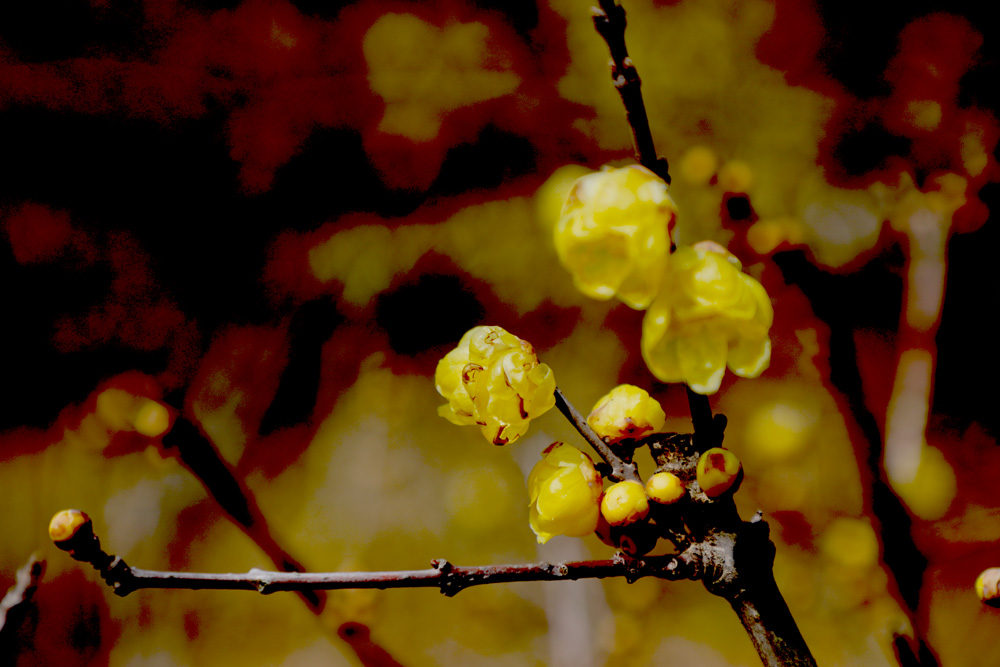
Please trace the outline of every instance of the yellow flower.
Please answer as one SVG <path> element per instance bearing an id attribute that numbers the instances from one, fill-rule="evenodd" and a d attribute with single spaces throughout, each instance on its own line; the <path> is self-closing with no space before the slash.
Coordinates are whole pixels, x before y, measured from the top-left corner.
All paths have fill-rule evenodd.
<path id="1" fill-rule="evenodd" d="M 647 517 L 649 510 L 649 505 L 644 486 L 638 481 L 626 480 L 612 485 L 605 494 L 601 502 L 601 512 L 605 520 L 612 526 L 621 526 L 639 522 Z"/>
<path id="2" fill-rule="evenodd" d="M 478 424 L 487 440 L 498 445 L 514 441 L 526 432 L 531 419 L 538 417 L 554 406 L 555 378 L 547 364 L 539 363 L 532 345 L 497 326 L 478 326 L 466 332 L 455 349 L 448 353 L 438 364 L 435 377 L 437 391 L 450 402 L 437 410 L 441 416 L 458 425 Z"/>
<path id="3" fill-rule="evenodd" d="M 530 502 L 529 523 L 539 542 L 543 544 L 556 535 L 583 536 L 593 532 L 597 528 L 602 487 L 602 480 L 589 456 L 574 447 L 556 442 L 543 451 L 543 459 L 534 466 L 528 478 L 528 486 Z"/>
<path id="4" fill-rule="evenodd" d="M 587 419 L 588 423 L 599 436 L 612 443 L 628 438 L 640 438 L 655 432 L 662 428 L 665 422 L 665 414 L 660 404 L 641 388 L 625 384 L 615 388 L 596 403 Z"/>
<path id="5" fill-rule="evenodd" d="M 641 346 L 644 359 L 654 375 L 664 382 L 686 382 L 696 393 L 711 394 L 719 389 L 726 366 L 739 377 L 758 377 L 769 365 L 771 348 L 768 331 L 773 321 L 773 311 L 769 297 L 758 281 L 743 273 L 738 259 L 716 243 L 704 242 L 693 246 L 679 247 L 674 254 L 659 297 L 652 303 L 643 320 Z"/>
<path id="6" fill-rule="evenodd" d="M 666 183 L 649 170 L 638 164 L 618 169 L 610 168 L 581 177 L 574 183 L 554 233 L 555 246 L 561 262 L 571 273 L 576 287 L 591 298 L 606 299 L 616 296 L 632 308 L 644 309 L 655 297 L 668 261 L 671 245 L 670 230 L 676 215 L 675 205 L 668 195 Z"/>

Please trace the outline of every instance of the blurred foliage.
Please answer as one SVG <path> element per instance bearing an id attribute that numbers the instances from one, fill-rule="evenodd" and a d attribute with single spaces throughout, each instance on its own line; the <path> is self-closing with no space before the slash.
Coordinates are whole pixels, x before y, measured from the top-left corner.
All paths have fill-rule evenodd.
<path id="1" fill-rule="evenodd" d="M 477 586 L 450 600 L 431 590 L 335 592 L 318 618 L 295 595 L 145 590 L 122 599 L 48 542 L 46 527 L 55 511 L 74 506 L 90 513 L 106 550 L 141 568 L 232 572 L 273 565 L 156 434 L 165 418 L 193 421 L 255 496 L 276 540 L 312 571 L 424 568 L 432 557 L 477 564 L 608 556 L 599 539 L 557 537 L 539 548 L 528 524 L 527 473 L 551 441 L 584 444 L 554 410 L 539 418 L 525 437 L 501 450 L 437 417 L 436 362 L 474 325 L 499 325 L 531 343 L 573 403 L 586 408 L 621 382 L 643 387 L 665 407 L 668 430 L 690 430 L 683 389 L 655 381 L 638 352 L 642 313 L 580 295 L 556 259 L 551 230 L 570 182 L 586 169 L 629 163 L 631 139 L 586 2 L 222 0 L 49 0 L 0 6 L 0 134 L 7 168 L 0 189 L 4 401 L 0 416 L 0 486 L 8 499 L 0 542 L 0 589 L 35 552 L 49 562 L 24 621 L 0 635 L 0 647 L 15 665 L 358 664 L 382 647 L 403 665 L 757 664 L 757 657 L 729 606 L 692 582 L 622 581 Z M 997 31 L 984 3 L 922 3 L 881 12 L 859 2 L 627 0 L 629 49 L 641 75 L 654 138 L 673 166 L 678 243 L 714 240 L 728 247 L 772 297 L 772 366 L 756 381 L 726 377 L 712 405 L 730 418 L 725 445 L 739 455 L 747 475 L 736 498 L 744 517 L 762 508 L 777 544 L 776 577 L 820 665 L 893 664 L 892 634 L 918 631 L 946 665 L 1000 665 L 991 645 L 1000 617 L 977 600 L 973 583 L 981 570 L 1000 563 L 1000 518 L 993 326 L 984 307 L 1000 298 L 995 272 Z M 908 417 L 920 455 L 912 477 L 892 486 L 909 511 L 889 522 L 872 512 L 873 442 L 857 411 L 868 411 L 883 434 L 894 395 L 897 361 L 910 348 L 930 357 L 922 419 Z M 902 535 L 919 549 L 903 596 L 880 554 Z M 370 626 L 371 637 L 345 641 L 336 629 L 349 620 Z M 841 392 L 846 357 L 856 369 L 863 396 Z M 142 406 L 161 405 L 154 427 L 137 427 Z M 930 274 L 917 272 L 916 256 L 936 258 Z M 917 596 L 912 616 L 899 601 Z"/>

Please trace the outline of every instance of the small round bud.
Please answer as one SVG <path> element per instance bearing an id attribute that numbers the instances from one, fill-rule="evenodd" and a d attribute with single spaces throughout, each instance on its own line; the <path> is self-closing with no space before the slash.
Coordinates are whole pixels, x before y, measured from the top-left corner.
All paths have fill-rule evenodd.
<path id="1" fill-rule="evenodd" d="M 139 404 L 131 420 L 134 428 L 138 433 L 148 437 L 157 437 L 162 435 L 170 429 L 170 417 L 168 409 L 161 403 L 152 399 L 143 399 Z"/>
<path id="2" fill-rule="evenodd" d="M 629 438 L 639 438 L 652 434 L 663 427 L 665 420 L 665 414 L 659 403 L 644 390 L 631 384 L 620 385 L 598 400 L 588 417 L 587 422 L 599 436 L 612 443 Z"/>
<path id="3" fill-rule="evenodd" d="M 65 543 L 77 536 L 81 530 L 91 526 L 91 520 L 84 512 L 74 509 L 63 510 L 54 515 L 49 524 L 49 533 L 50 539 L 58 545 Z"/>
<path id="4" fill-rule="evenodd" d="M 994 567 L 985 570 L 978 576 L 975 582 L 975 588 L 978 598 L 985 604 L 992 607 L 1000 607 L 1000 568 Z"/>
<path id="5" fill-rule="evenodd" d="M 631 480 L 627 480 L 612 485 L 605 493 L 601 502 L 601 513 L 610 526 L 623 526 L 641 521 L 648 515 L 649 506 L 644 487 L 641 483 Z"/>
<path id="6" fill-rule="evenodd" d="M 686 491 L 685 487 L 681 479 L 674 474 L 666 471 L 662 471 L 654 474 L 647 481 L 645 487 L 648 498 L 653 501 L 662 504 L 672 504 L 677 502 L 685 495 Z"/>
<path id="7" fill-rule="evenodd" d="M 737 482 L 741 476 L 742 466 L 736 455 L 725 449 L 717 447 L 708 450 L 701 455 L 697 465 L 697 480 L 703 492 L 710 498 L 715 498 L 730 490 Z"/>

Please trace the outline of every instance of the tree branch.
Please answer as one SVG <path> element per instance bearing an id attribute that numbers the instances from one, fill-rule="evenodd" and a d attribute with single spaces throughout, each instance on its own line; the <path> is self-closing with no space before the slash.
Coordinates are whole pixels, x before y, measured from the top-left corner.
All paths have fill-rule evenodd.
<path id="1" fill-rule="evenodd" d="M 632 131 L 637 161 L 670 183 L 668 160 L 657 156 L 650 129 L 646 110 L 641 93 L 641 82 L 636 69 L 627 51 L 624 36 L 626 21 L 624 9 L 612 0 L 600 0 L 600 9 L 593 7 L 593 19 L 596 30 L 606 41 L 612 58 L 611 73 L 613 82 L 621 97 L 626 113 L 626 119 Z"/>
<path id="2" fill-rule="evenodd" d="M 586 419 L 568 400 L 557 386 L 555 392 L 556 406 L 563 415 L 567 418 L 586 440 L 611 468 L 610 477 L 616 481 L 631 480 L 640 481 L 636 464 L 632 462 L 627 462 L 616 453 L 610 447 L 589 425 Z"/>
<path id="3" fill-rule="evenodd" d="M 130 567 L 119 557 L 108 554 L 102 549 L 89 521 L 71 537 L 55 544 L 77 560 L 91 564 L 118 596 L 125 596 L 136 590 L 149 588 L 233 590 L 254 590 L 262 594 L 284 591 L 307 592 L 342 589 L 381 589 L 431 587 L 450 597 L 469 587 L 488 584 L 533 581 L 564 581 L 588 578 L 626 577 L 630 582 L 649 576 L 672 580 L 696 578 L 701 570 L 695 553 L 634 559 L 617 554 L 612 559 L 555 563 L 519 564 L 476 566 L 456 566 L 443 559 L 434 560 L 429 569 L 372 572 L 300 573 L 275 572 L 253 569 L 246 573 L 194 573 L 148 570 Z"/>

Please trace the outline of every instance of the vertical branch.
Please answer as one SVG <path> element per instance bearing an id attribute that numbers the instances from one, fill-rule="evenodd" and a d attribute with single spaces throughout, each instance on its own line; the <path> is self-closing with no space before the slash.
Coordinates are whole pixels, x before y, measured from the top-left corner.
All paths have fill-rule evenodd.
<path id="1" fill-rule="evenodd" d="M 628 54 L 625 38 L 626 16 L 624 8 L 613 0 L 600 0 L 600 9 L 593 8 L 595 28 L 607 44 L 611 55 L 611 73 L 613 82 L 621 97 L 626 114 L 626 119 L 632 131 L 636 160 L 643 166 L 654 172 L 667 183 L 671 182 L 668 160 L 657 155 L 641 91 L 641 81 L 636 68 Z M 722 429 L 714 421 L 710 405 L 707 397 L 696 393 L 687 388 L 687 394 L 694 430 L 700 441 L 698 446 L 707 449 L 722 443 Z"/>
<path id="2" fill-rule="evenodd" d="M 661 177 L 665 182 L 670 183 L 668 160 L 657 156 L 641 91 L 641 81 L 627 50 L 624 35 L 626 20 L 624 9 L 612 0 L 600 0 L 600 9 L 594 8 L 594 24 L 597 31 L 604 39 L 608 46 L 612 58 L 611 73 L 614 84 L 620 95 L 625 109 L 627 122 L 631 128 L 637 161 Z"/>
<path id="3" fill-rule="evenodd" d="M 764 664 L 770 667 L 793 666 L 814 666 L 815 662 L 773 578 L 774 547 L 767 535 L 767 524 L 757 516 L 751 523 L 741 523 L 731 497 L 722 501 L 721 514 L 710 513 L 705 515 L 709 520 L 704 543 L 690 545 L 684 552 L 699 551 L 706 567 L 702 578 L 709 591 L 727 600 L 739 618 Z M 593 11 L 595 28 L 608 44 L 612 59 L 612 78 L 625 107 L 627 120 L 632 130 L 637 160 L 669 183 L 668 162 L 657 157 L 641 93 L 639 76 L 625 46 L 624 33 L 626 22 L 624 9 L 612 0 L 600 0 L 601 9 Z M 703 451 L 721 443 L 726 421 L 724 415 L 713 416 L 708 398 L 687 388 L 687 395 L 694 427 L 693 448 Z M 710 515 L 724 524 L 733 522 L 728 528 L 711 520 Z"/>

